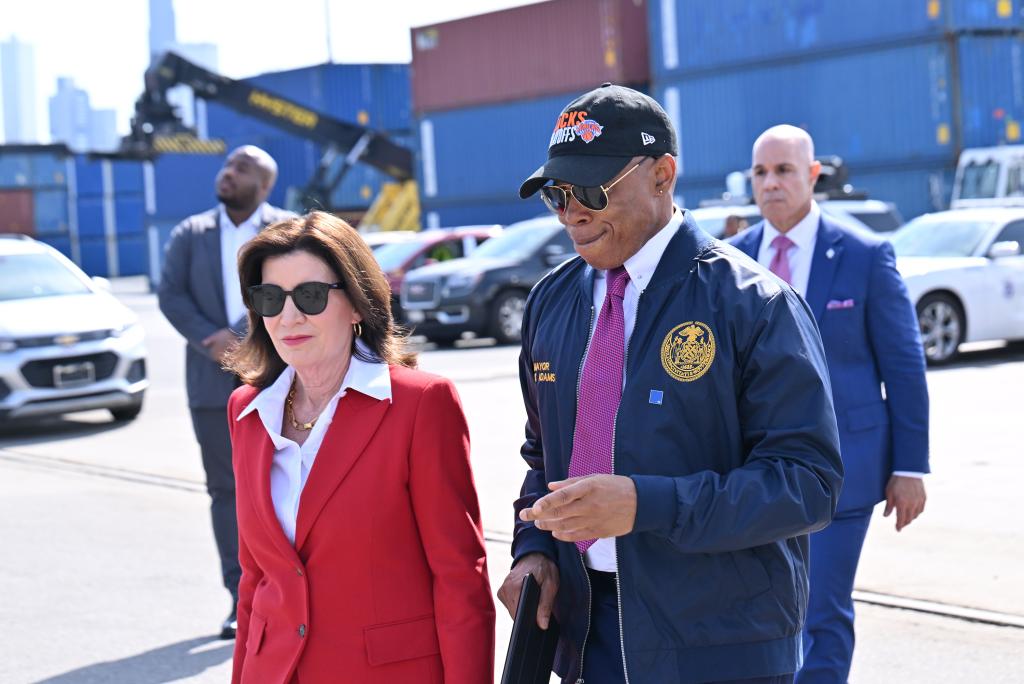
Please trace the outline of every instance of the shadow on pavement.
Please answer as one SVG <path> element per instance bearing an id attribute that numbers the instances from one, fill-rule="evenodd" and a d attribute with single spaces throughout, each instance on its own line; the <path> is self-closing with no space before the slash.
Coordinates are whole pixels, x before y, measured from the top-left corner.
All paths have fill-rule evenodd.
<path id="1" fill-rule="evenodd" d="M 197 675 L 209 668 L 217 666 L 232 658 L 234 642 L 218 640 L 214 637 L 200 637 L 164 646 L 118 660 L 93 664 L 42 680 L 38 680 L 35 684 L 104 684 L 112 682 L 130 682 L 134 684 L 162 684 Z M 195 651 L 199 646 L 216 644 L 216 646 Z"/>
<path id="2" fill-rule="evenodd" d="M 69 417 L 57 417 L 32 420 L 21 420 L 3 424 L 0 428 L 0 448 L 29 445 L 80 438 L 120 429 L 129 426 L 130 422 L 110 420 L 99 421 L 80 419 Z"/>
<path id="3" fill-rule="evenodd" d="M 929 372 L 938 372 L 949 370 L 968 368 L 981 368 L 992 367 L 1011 363 L 1024 362 L 1024 342 L 1015 341 L 1002 346 L 973 351 L 961 352 L 954 362 L 942 366 L 928 367 Z"/>

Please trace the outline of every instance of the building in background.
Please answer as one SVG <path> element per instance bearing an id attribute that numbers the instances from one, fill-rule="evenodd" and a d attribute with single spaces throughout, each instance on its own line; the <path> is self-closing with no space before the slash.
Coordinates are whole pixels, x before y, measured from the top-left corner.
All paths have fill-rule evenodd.
<path id="1" fill-rule="evenodd" d="M 36 117 L 36 71 L 34 46 L 23 42 L 12 36 L 8 41 L 0 44 L 0 82 L 2 89 L 4 132 L 5 141 L 9 144 L 26 144 L 39 142 Z"/>
<path id="2" fill-rule="evenodd" d="M 173 0 L 149 0 L 149 35 L 150 63 L 154 61 L 164 52 L 170 49 L 177 43 L 176 28 L 176 23 L 173 5 Z"/>
<path id="3" fill-rule="evenodd" d="M 65 144 L 72 150 L 78 152 L 103 151 L 111 151 L 117 148 L 119 142 L 116 130 L 116 111 L 111 109 L 93 110 L 88 93 L 75 85 L 73 79 L 61 76 L 57 81 L 57 92 L 49 100 L 50 132 L 52 142 Z"/>

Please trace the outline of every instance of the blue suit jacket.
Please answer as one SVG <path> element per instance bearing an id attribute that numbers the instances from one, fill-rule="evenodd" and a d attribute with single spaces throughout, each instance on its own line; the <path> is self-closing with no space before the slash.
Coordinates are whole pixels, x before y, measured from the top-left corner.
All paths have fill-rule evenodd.
<path id="1" fill-rule="evenodd" d="M 924 358 L 916 315 L 905 286 L 895 266 L 895 257 L 891 244 L 876 235 L 822 216 L 818 231 L 806 298 L 820 329 L 827 360 L 839 430 L 845 477 L 837 511 L 841 512 L 865 508 L 884 500 L 884 488 L 892 471 L 928 472 L 928 425 L 929 407 Z M 762 242 L 763 221 L 732 239 L 731 243 L 756 260 Z"/>

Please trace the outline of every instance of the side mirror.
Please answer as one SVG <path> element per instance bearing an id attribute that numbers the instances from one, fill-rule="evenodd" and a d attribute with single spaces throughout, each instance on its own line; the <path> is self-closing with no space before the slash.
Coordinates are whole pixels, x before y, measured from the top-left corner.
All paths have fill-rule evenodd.
<path id="1" fill-rule="evenodd" d="M 992 244 L 987 253 L 987 257 L 994 260 L 1004 258 L 1017 256 L 1021 254 L 1020 242 L 1012 241 L 1002 241 Z"/>
<path id="2" fill-rule="evenodd" d="M 98 276 L 93 276 L 92 279 L 93 283 L 101 290 L 105 292 L 112 292 L 112 287 L 110 281 L 106 278 Z"/>

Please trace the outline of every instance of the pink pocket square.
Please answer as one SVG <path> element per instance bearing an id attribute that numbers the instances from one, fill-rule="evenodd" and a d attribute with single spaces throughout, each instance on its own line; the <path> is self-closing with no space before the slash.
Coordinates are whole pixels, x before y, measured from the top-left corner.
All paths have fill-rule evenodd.
<path id="1" fill-rule="evenodd" d="M 829 300 L 826 305 L 826 310 L 836 310 L 853 308 L 856 302 L 852 299 L 847 299 L 843 300 Z"/>

